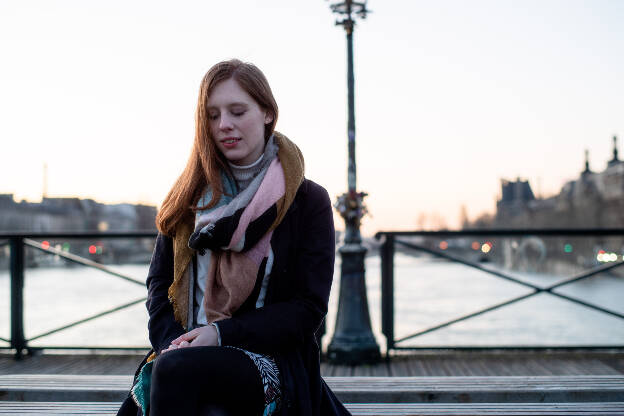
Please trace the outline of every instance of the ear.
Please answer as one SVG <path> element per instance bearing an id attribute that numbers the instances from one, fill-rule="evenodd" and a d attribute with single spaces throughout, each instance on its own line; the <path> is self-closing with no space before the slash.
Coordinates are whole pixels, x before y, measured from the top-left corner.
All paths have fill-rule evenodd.
<path id="1" fill-rule="evenodd" d="M 266 111 L 265 114 L 265 124 L 270 124 L 274 119 L 273 115 L 270 111 Z"/>

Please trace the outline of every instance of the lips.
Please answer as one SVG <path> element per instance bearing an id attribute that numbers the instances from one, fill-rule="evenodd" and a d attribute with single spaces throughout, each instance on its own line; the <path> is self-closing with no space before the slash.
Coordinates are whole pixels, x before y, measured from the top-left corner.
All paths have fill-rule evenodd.
<path id="1" fill-rule="evenodd" d="M 232 149 L 236 147 L 239 141 L 241 141 L 241 138 L 231 137 L 227 137 L 225 138 L 220 140 L 221 145 L 227 149 Z"/>
<path id="2" fill-rule="evenodd" d="M 225 144 L 233 144 L 241 140 L 240 138 L 232 137 L 227 137 L 219 141 L 222 143 Z"/>

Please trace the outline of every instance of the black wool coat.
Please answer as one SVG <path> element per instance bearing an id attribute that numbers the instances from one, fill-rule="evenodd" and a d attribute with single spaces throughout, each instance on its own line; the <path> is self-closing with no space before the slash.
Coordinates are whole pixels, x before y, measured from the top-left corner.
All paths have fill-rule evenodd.
<path id="1" fill-rule="evenodd" d="M 327 312 L 328 299 L 333 277 L 335 254 L 335 236 L 331 204 L 327 191 L 319 185 L 305 178 L 299 188 L 294 200 L 281 223 L 274 231 L 271 241 L 274 259 L 264 305 L 256 310 L 252 302 L 247 302 L 230 318 L 218 322 L 222 345 L 236 347 L 273 356 L 279 368 L 282 381 L 282 405 L 281 416 L 340 416 L 349 414 L 320 376 L 319 349 L 316 341 L 315 334 Z M 187 331 L 174 319 L 172 306 L 168 299 L 167 291 L 173 280 L 173 242 L 171 238 L 159 234 L 147 278 L 148 298 L 146 304 L 149 314 L 149 338 L 154 351 L 160 351 L 168 347 L 171 341 Z M 142 415 L 132 399 L 128 396 L 119 411 L 119 415 Z"/>

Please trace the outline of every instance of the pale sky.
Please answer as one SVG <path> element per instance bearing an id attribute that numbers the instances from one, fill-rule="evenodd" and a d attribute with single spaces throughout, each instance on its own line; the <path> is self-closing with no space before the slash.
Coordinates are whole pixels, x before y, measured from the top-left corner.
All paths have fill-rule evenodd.
<path id="1" fill-rule="evenodd" d="M 105 1 L 0 0 L 0 193 L 13 193 L 17 199 L 39 201 L 43 190 L 43 164 L 48 163 L 48 196 L 79 196 L 105 202 L 160 203 L 186 163 L 192 143 L 198 84 L 208 68 L 218 61 L 234 57 L 255 63 L 267 76 L 281 110 L 276 128 L 296 142 L 305 154 L 307 177 L 325 186 L 333 198 L 346 190 L 346 46 L 343 28 L 336 27 L 327 0 L 156 1 L 109 0 Z M 547 195 L 557 192 L 567 180 L 575 179 L 584 166 L 584 149 L 589 149 L 592 169 L 601 171 L 611 156 L 611 136 L 624 137 L 624 1 L 528 1 L 428 1 L 370 0 L 371 15 L 356 26 L 355 55 L 358 188 L 369 193 L 368 204 L 372 217 L 363 219 L 364 236 L 379 230 L 416 229 L 419 213 L 443 215 L 450 226 L 456 226 L 462 204 L 471 218 L 484 211 L 493 212 L 501 178 L 529 178 L 535 192 Z"/>

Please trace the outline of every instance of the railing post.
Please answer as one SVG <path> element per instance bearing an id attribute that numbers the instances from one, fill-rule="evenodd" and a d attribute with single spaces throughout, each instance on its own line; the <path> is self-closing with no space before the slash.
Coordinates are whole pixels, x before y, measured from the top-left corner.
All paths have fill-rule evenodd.
<path id="1" fill-rule="evenodd" d="M 389 351 L 394 348 L 394 248 L 394 235 L 388 234 L 384 234 L 385 239 L 381 247 L 381 310 L 382 332 L 386 338 L 386 356 L 389 357 Z"/>
<path id="2" fill-rule="evenodd" d="M 10 259 L 11 283 L 11 347 L 15 349 L 15 359 L 22 359 L 23 350 L 28 346 L 24 335 L 23 314 L 23 298 L 24 276 L 24 251 L 25 253 L 23 237 L 11 237 L 10 241 L 11 253 Z"/>

